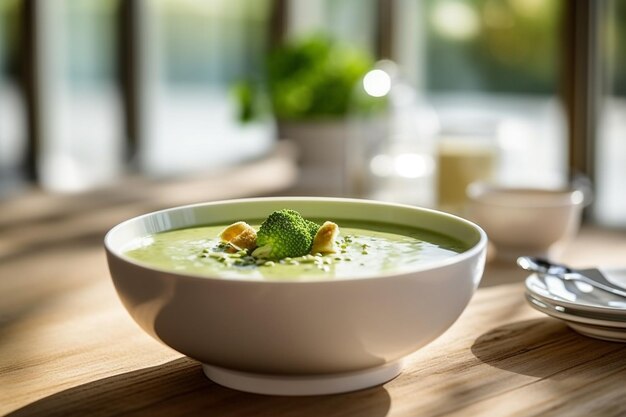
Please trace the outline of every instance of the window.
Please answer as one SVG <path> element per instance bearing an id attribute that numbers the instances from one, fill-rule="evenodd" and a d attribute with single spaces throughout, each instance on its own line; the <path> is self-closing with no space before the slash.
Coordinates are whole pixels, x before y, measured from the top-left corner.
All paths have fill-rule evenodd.
<path id="1" fill-rule="evenodd" d="M 597 190 L 592 214 L 599 223 L 626 226 L 626 201 L 621 180 L 626 177 L 626 143 L 623 139 L 626 104 L 626 6 L 617 0 L 574 2 L 563 0 L 188 0 L 52 0 L 40 1 L 4 0 L 0 2 L 0 194 L 16 186 L 25 176 L 25 162 L 35 160 L 40 184 L 51 190 L 79 190 L 110 182 L 129 169 L 156 175 L 171 175 L 218 168 L 261 155 L 271 149 L 277 131 L 270 117 L 242 125 L 231 87 L 238 80 L 262 77 L 265 57 L 276 32 L 289 39 L 319 31 L 367 51 L 378 58 L 390 58 L 399 64 L 403 78 L 415 87 L 421 99 L 437 116 L 440 167 L 467 147 L 482 152 L 484 173 L 475 173 L 509 185 L 550 186 L 567 184 L 577 147 L 589 137 L 588 149 L 593 151 L 593 167 L 585 167 Z M 574 78 L 568 75 L 578 70 L 568 54 L 590 42 L 598 77 Z M 577 105 L 585 111 L 577 116 L 567 89 L 596 92 Z M 31 51 L 30 42 L 36 42 L 34 76 L 28 78 L 23 64 Z M 596 115 L 589 132 L 577 132 L 575 119 Z M 446 175 L 455 170 L 443 169 L 438 173 L 438 195 L 445 200 Z M 595 22 L 577 36 L 581 19 L 572 19 L 572 9 Z M 125 153 L 129 142 L 137 145 L 132 164 L 128 164 Z M 132 3 L 132 19 L 125 20 L 123 11 Z M 25 4 L 36 12 L 25 19 Z M 127 41 L 134 43 L 129 54 L 124 53 Z M 125 82 L 128 72 L 134 76 L 132 86 Z M 271 19 L 277 9 L 282 25 Z"/>
<path id="2" fill-rule="evenodd" d="M 287 35 L 291 37 L 305 36 L 320 32 L 324 32 L 334 38 L 370 52 L 374 56 L 376 46 L 377 4 L 376 0 L 344 0 L 340 1 L 328 0 L 293 0 L 288 4 L 289 16 Z"/>
<path id="3" fill-rule="evenodd" d="M 0 3 L 0 195 L 6 194 L 17 187 L 25 179 L 21 170 L 26 148 L 26 118 L 24 104 L 24 98 L 19 87 L 20 69 L 20 61 L 19 50 L 22 49 L 21 42 L 20 2 L 16 0 L 5 0 Z"/>
<path id="4" fill-rule="evenodd" d="M 398 61 L 407 70 L 413 82 L 427 96 L 439 115 L 441 124 L 440 141 L 453 146 L 457 142 L 484 142 L 493 144 L 498 155 L 496 180 L 509 185 L 550 186 L 564 184 L 567 178 L 567 135 L 563 110 L 559 95 L 561 87 L 561 18 L 563 11 L 563 2 L 555 0 L 519 1 L 473 0 L 431 0 L 419 2 L 401 0 L 397 2 L 395 41 Z M 406 34 L 417 41 L 407 41 Z"/>
<path id="5" fill-rule="evenodd" d="M 235 82 L 260 73 L 267 48 L 267 29 L 270 3 L 266 1 L 230 0 L 192 1 L 157 0 L 142 2 L 140 44 L 143 62 L 139 78 L 143 80 L 144 134 L 140 141 L 139 159 L 142 169 L 147 172 L 162 175 L 214 169 L 260 155 L 272 145 L 274 137 L 274 125 L 268 120 L 245 124 L 239 123 L 231 89 Z"/>
<path id="6" fill-rule="evenodd" d="M 38 164 L 41 184 L 48 189 L 63 191 L 75 191 L 112 181 L 122 169 L 124 143 L 121 98 L 117 83 L 116 15 L 118 5 L 117 1 L 101 0 L 52 0 L 43 2 L 36 2 L 36 17 L 38 50 L 37 83 L 37 98 L 40 104 L 39 120 L 41 136 L 38 148 L 39 155 Z"/>
<path id="7" fill-rule="evenodd" d="M 560 96 L 562 83 L 562 28 L 563 2 L 559 0 L 430 0 L 422 1 L 404 0 L 352 3 L 348 2 L 302 1 L 293 0 L 287 4 L 290 11 L 289 34 L 293 36 L 321 30 L 334 37 L 396 61 L 404 78 L 409 80 L 427 106 L 434 108 L 439 120 L 439 166 L 439 205 L 451 211 L 463 196 L 464 185 L 457 156 L 469 152 L 482 154 L 475 164 L 484 168 L 467 174 L 467 178 L 482 177 L 517 186 L 563 186 L 568 180 L 567 133 L 565 114 Z M 392 39 L 389 50 L 380 47 L 381 36 Z M 387 7 L 392 19 L 386 23 L 380 12 Z M 414 187 L 423 187 L 425 183 L 414 182 Z"/>
<path id="8" fill-rule="evenodd" d="M 618 1 L 609 1 L 600 18 L 600 47 L 603 90 L 599 102 L 598 117 L 597 145 L 595 162 L 596 198 L 594 209 L 594 217 L 598 222 L 613 226 L 626 226 L 626 84 L 626 3 Z"/>

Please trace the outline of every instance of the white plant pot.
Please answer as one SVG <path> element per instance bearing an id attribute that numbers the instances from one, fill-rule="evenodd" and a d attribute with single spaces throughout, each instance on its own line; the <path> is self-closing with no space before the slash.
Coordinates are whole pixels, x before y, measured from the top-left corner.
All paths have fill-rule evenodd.
<path id="1" fill-rule="evenodd" d="M 348 134 L 348 124 L 345 119 L 329 121 L 293 122 L 279 122 L 278 129 L 280 138 L 291 141 L 295 144 L 299 155 L 298 160 L 301 168 L 300 185 L 303 191 L 335 195 L 345 194 L 346 184 L 346 159 Z"/>

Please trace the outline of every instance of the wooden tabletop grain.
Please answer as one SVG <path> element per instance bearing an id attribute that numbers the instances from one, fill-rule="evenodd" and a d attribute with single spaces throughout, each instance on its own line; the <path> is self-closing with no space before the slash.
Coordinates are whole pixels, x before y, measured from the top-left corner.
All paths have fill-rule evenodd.
<path id="1" fill-rule="evenodd" d="M 131 180 L 112 188 L 77 196 L 48 195 L 37 191 L 0 203 L 0 414 L 12 416 L 175 416 L 179 415 L 256 416 L 625 416 L 624 385 L 626 378 L 626 344 L 603 342 L 578 335 L 561 322 L 534 311 L 524 302 L 522 282 L 526 274 L 507 263 L 489 262 L 481 287 L 462 316 L 444 335 L 409 358 L 407 369 L 397 378 L 379 387 L 346 394 L 314 397 L 276 397 L 247 394 L 221 387 L 205 378 L 198 363 L 184 357 L 150 338 L 133 322 L 120 303 L 110 281 L 101 242 L 105 231 L 119 221 L 145 211 L 190 202 L 255 194 L 281 193 L 293 172 L 275 161 L 265 165 L 263 161 L 234 172 L 221 173 L 220 180 L 199 178 L 193 181 L 161 183 Z M 586 226 L 561 259 L 578 266 L 602 265 L 626 266 L 626 233 Z M 281 180 L 265 182 L 265 188 L 250 188 L 244 179 L 266 174 L 272 168 Z"/>

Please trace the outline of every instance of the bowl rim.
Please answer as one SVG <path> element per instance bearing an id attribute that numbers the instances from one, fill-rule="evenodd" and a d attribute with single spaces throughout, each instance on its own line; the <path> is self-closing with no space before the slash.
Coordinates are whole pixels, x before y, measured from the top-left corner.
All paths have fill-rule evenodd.
<path id="1" fill-rule="evenodd" d="M 512 208 L 516 208 L 520 209 L 527 208 L 556 207 L 569 207 L 584 206 L 586 203 L 586 198 L 584 192 L 578 189 L 565 187 L 556 188 L 546 187 L 516 186 L 509 186 L 484 182 L 475 182 L 468 185 L 466 189 L 467 198 L 472 202 L 488 206 Z M 518 193 L 532 193 L 541 194 L 549 198 L 540 201 L 530 198 L 521 205 L 518 199 L 514 202 L 510 202 L 506 200 L 495 201 L 487 201 L 484 197 L 490 194 L 495 195 L 515 195 Z"/>
<path id="2" fill-rule="evenodd" d="M 325 284 L 380 279 L 384 278 L 397 277 L 424 271 L 437 269 L 462 262 L 475 256 L 486 249 L 488 238 L 486 232 L 474 222 L 450 213 L 428 208 L 368 199 L 332 197 L 281 196 L 277 197 L 263 197 L 239 198 L 196 203 L 157 210 L 132 217 L 121 222 L 114 226 L 105 234 L 104 241 L 106 252 L 124 262 L 143 269 L 173 275 L 179 278 L 195 280 L 208 280 L 236 284 L 248 284 L 253 283 L 265 285 L 286 285 Z M 129 223 L 160 214 L 164 213 L 201 207 L 228 204 L 245 204 L 259 202 L 283 202 L 283 201 L 347 203 L 352 203 L 400 208 L 422 211 L 447 218 L 461 223 L 475 230 L 479 235 L 479 240 L 466 250 L 449 257 L 409 268 L 400 268 L 381 273 L 360 275 L 355 277 L 335 277 L 325 280 L 314 277 L 310 278 L 288 280 L 249 278 L 238 277 L 234 279 L 205 274 L 175 271 L 165 268 L 152 266 L 144 262 L 137 261 L 125 255 L 118 249 L 114 249 L 110 241 L 115 233 Z"/>

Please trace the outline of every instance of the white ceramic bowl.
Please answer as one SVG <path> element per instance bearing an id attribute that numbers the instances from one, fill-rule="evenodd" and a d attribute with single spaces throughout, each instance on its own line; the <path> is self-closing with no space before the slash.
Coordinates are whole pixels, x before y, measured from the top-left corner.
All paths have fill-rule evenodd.
<path id="1" fill-rule="evenodd" d="M 343 392 L 380 384 L 394 377 L 401 371 L 403 358 L 438 337 L 455 322 L 469 301 L 481 278 L 484 266 L 487 239 L 485 233 L 473 223 L 448 214 L 426 209 L 362 200 L 296 197 L 235 200 L 179 207 L 148 214 L 125 221 L 112 229 L 104 239 L 110 271 L 117 292 L 128 312 L 147 333 L 174 349 L 201 362 L 208 377 L 223 385 L 246 391 L 268 394 L 305 395 Z M 240 220 L 262 218 L 281 208 L 295 209 L 305 217 L 330 218 L 341 224 L 342 219 L 383 222 L 422 228 L 455 237 L 470 248 L 455 256 L 404 272 L 359 278 L 301 281 L 228 280 L 209 276 L 201 277 L 160 270 L 130 259 L 122 253 L 124 246 L 133 239 L 157 232 L 208 224 L 225 224 Z"/>
<path id="2" fill-rule="evenodd" d="M 531 255 L 549 257 L 557 255 L 564 245 L 574 237 L 578 230 L 585 201 L 583 191 L 568 189 L 514 188 L 478 182 L 472 184 L 467 188 L 468 202 L 468 217 L 480 225 L 487 232 L 490 241 L 495 247 L 497 257 L 503 259 L 514 259 L 522 255 Z"/>

